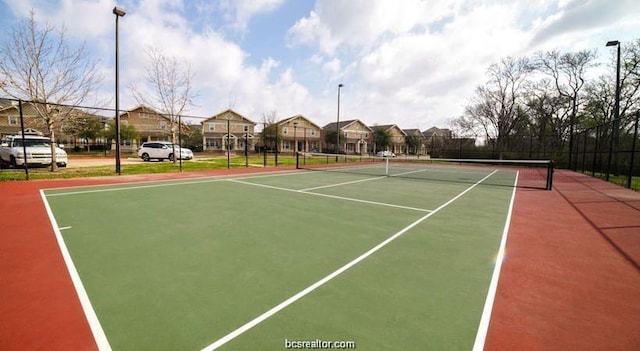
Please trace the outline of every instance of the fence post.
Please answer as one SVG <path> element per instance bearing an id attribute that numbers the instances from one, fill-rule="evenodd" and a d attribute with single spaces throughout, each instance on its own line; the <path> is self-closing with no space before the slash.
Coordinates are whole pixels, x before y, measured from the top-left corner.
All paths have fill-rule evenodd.
<path id="1" fill-rule="evenodd" d="M 609 148 L 608 154 L 608 158 L 606 171 L 605 180 L 609 182 L 611 168 L 611 164 L 613 153 L 612 155 L 613 150 L 614 138 L 614 132 L 613 128 L 611 128 Z"/>
<path id="2" fill-rule="evenodd" d="M 21 129 L 21 133 L 23 150 L 24 158 L 24 162 L 23 166 L 25 171 L 25 176 L 26 180 L 29 180 L 28 161 L 26 146 L 25 135 L 24 121 L 23 114 L 23 107 L 22 100 L 18 101 L 19 106 L 19 110 Z M 53 159 L 53 154 L 52 156 L 52 161 Z"/>
<path id="3" fill-rule="evenodd" d="M 629 169 L 627 183 L 627 188 L 631 188 L 632 186 L 633 173 L 633 169 L 635 154 L 635 149 L 637 141 L 638 123 L 638 122 L 640 118 L 640 111 L 639 109 L 636 113 L 636 118 L 634 128 L 634 132 L 632 142 L 631 156 Z"/>
<path id="4" fill-rule="evenodd" d="M 597 126 L 596 129 L 595 147 L 594 149 L 593 160 L 591 176 L 593 177 L 595 176 L 595 172 L 599 165 L 599 146 L 600 126 Z"/>
<path id="5" fill-rule="evenodd" d="M 587 145 L 588 133 L 589 129 L 588 129 L 584 131 L 583 154 L 582 157 L 582 173 L 585 173 L 586 167 L 586 163 Z"/>

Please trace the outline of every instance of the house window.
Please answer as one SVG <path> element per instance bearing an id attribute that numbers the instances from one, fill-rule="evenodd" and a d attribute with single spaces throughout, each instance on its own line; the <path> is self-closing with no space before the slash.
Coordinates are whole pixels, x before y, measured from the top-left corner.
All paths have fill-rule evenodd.
<path id="1" fill-rule="evenodd" d="M 290 141 L 286 140 L 284 141 L 283 142 L 283 146 L 284 150 L 289 150 L 291 148 Z"/>
<path id="2" fill-rule="evenodd" d="M 369 137 L 369 133 L 367 132 L 365 132 L 365 138 L 368 138 Z"/>
<path id="3" fill-rule="evenodd" d="M 286 135 L 288 134 L 288 127 L 284 127 L 283 130 L 283 134 Z"/>
<path id="4" fill-rule="evenodd" d="M 345 138 L 346 137 L 348 136 L 348 132 L 344 131 L 346 132 L 343 132 Z"/>
<path id="5" fill-rule="evenodd" d="M 18 123 L 18 116 L 8 116 L 8 119 L 9 125 L 17 125 Z"/>
<path id="6" fill-rule="evenodd" d="M 313 136 L 315 136 L 316 132 L 316 130 L 312 128 L 310 134 Z"/>
<path id="7" fill-rule="evenodd" d="M 218 139 L 207 138 L 206 141 L 206 145 L 209 149 L 210 148 L 220 149 L 220 140 Z"/>
<path id="8" fill-rule="evenodd" d="M 160 124 L 160 129 L 164 130 L 167 129 L 167 123 L 165 121 L 161 121 Z"/>
<path id="9" fill-rule="evenodd" d="M 210 132 L 214 132 L 215 130 L 215 124 L 213 123 L 209 123 L 208 125 L 208 129 Z"/>
<path id="10" fill-rule="evenodd" d="M 249 126 L 248 125 L 244 125 L 243 127 L 243 131 L 246 132 L 248 132 L 249 128 Z"/>

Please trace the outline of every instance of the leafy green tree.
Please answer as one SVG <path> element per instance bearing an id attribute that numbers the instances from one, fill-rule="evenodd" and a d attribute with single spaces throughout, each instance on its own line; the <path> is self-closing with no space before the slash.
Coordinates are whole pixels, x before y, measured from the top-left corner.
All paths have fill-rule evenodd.
<path id="1" fill-rule="evenodd" d="M 120 134 L 121 140 L 138 140 L 140 136 L 139 132 L 138 132 L 134 126 L 127 124 L 120 124 Z M 104 134 L 107 139 L 112 140 L 116 140 L 116 133 L 115 122 L 114 120 L 110 120 L 107 125 L 107 129 Z"/>
<path id="2" fill-rule="evenodd" d="M 102 121 L 99 117 L 85 114 L 73 114 L 66 119 L 62 130 L 67 134 L 74 137 L 74 139 L 86 139 L 87 141 L 95 139 L 103 133 L 104 126 Z M 88 142 L 88 151 L 90 151 L 90 145 Z"/>
<path id="3" fill-rule="evenodd" d="M 336 148 L 336 132 L 335 130 L 332 130 L 328 131 L 324 131 L 324 137 L 325 145 L 331 145 L 331 148 L 327 151 L 334 152 L 335 152 Z M 339 145 L 343 145 L 346 139 L 342 133 L 341 132 L 338 138 Z"/>
<path id="4" fill-rule="evenodd" d="M 390 146 L 392 142 L 392 138 L 390 132 L 386 129 L 382 127 L 373 127 L 373 138 L 375 146 L 375 151 L 382 151 L 386 150 Z"/>
<path id="5" fill-rule="evenodd" d="M 410 134 L 405 137 L 405 143 L 408 148 L 408 151 L 415 154 L 420 150 L 422 145 L 422 141 L 423 141 L 421 136 L 416 134 Z"/>

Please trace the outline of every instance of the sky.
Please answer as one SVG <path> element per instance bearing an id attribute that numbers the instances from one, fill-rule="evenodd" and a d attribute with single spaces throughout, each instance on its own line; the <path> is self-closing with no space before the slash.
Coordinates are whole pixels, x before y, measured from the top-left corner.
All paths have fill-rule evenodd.
<path id="1" fill-rule="evenodd" d="M 115 105 L 115 16 L 112 12 L 114 5 L 124 9 L 127 15 L 119 19 L 120 109 L 131 109 L 138 105 L 130 90 L 131 86 L 145 86 L 144 72 L 149 62 L 144 50 L 154 48 L 192 68 L 195 97 L 186 115 L 208 117 L 230 108 L 259 124 L 267 114 L 282 119 L 301 114 L 321 127 L 337 120 L 338 84 L 344 84 L 340 91 L 340 120 L 359 119 L 369 125 L 395 124 L 404 129 L 447 128 L 450 120 L 461 115 L 477 87 L 487 82 L 486 68 L 509 56 L 518 57 L 555 49 L 563 52 L 596 49 L 601 66 L 597 74 L 608 74 L 614 50 L 604 46 L 611 39 L 624 43 L 640 39 L 640 0 L 483 0 L 244 0 L 93 0 L 3 0 L 0 4 L 0 37 L 5 38 L 19 21 L 26 19 L 32 9 L 37 21 L 65 28 L 70 44 L 85 44 L 105 79 L 94 97 L 110 106 Z"/>

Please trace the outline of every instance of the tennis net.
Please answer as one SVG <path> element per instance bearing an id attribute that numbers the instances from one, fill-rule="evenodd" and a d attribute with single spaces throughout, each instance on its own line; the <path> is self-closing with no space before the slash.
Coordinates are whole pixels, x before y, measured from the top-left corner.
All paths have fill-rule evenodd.
<path id="1" fill-rule="evenodd" d="M 488 176 L 490 176 L 481 183 L 490 185 L 503 186 L 514 186 L 514 175 L 518 171 L 518 178 L 517 187 L 551 190 L 553 179 L 553 162 L 549 160 L 504 160 L 482 159 L 439 159 L 421 158 L 408 156 L 391 158 L 363 155 L 354 155 L 315 153 L 298 153 L 296 159 L 296 168 L 317 171 L 349 173 L 373 176 L 382 176 L 450 182 L 475 183 Z"/>

